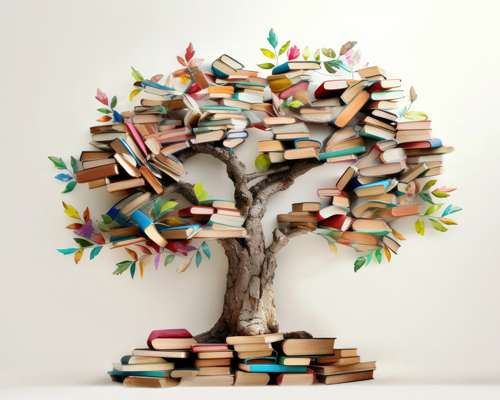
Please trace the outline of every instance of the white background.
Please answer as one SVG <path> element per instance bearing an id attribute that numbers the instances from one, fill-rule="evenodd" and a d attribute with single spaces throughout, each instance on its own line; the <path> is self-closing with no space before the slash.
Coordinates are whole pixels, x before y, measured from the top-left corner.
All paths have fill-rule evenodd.
<path id="1" fill-rule="evenodd" d="M 289 39 L 300 48 L 332 47 L 337 51 L 347 40 L 357 40 L 366 60 L 416 88 L 419 98 L 414 108 L 430 115 L 435 135 L 457 150 L 445 159 L 445 173 L 438 182 L 458 189 L 450 199 L 465 210 L 453 216 L 460 223 L 445 233 L 428 230 L 424 238 L 415 233 L 412 220 L 394 225 L 408 239 L 391 263 L 373 264 L 355 274 L 352 267 L 357 254 L 346 247 L 333 256 L 325 241 L 313 234 L 295 241 L 279 254 L 275 286 L 276 308 L 282 331 L 307 330 L 316 336 L 335 336 L 339 347 L 358 347 L 363 361 L 377 360 L 376 381 L 313 389 L 317 395 L 345 394 L 350 396 L 439 397 L 453 393 L 461 398 L 492 396 L 500 380 L 498 361 L 500 350 L 498 231 L 498 155 L 495 139 L 500 134 L 497 123 L 499 55 L 498 4 L 492 1 L 377 1 L 264 1 L 241 2 L 231 1 L 73 1 L 2 1 L 1 49 L 2 105 L 2 276 L 0 282 L 0 382 L 9 398 L 57 396 L 64 398 L 79 396 L 138 396 L 145 393 L 111 385 L 105 373 L 123 355 L 142 345 L 152 329 L 185 327 L 195 334 L 210 328 L 221 312 L 227 261 L 221 248 L 213 242 L 211 260 L 176 277 L 175 266 L 147 268 L 143 279 L 111 275 L 116 263 L 127 258 L 124 250 L 105 251 L 90 263 L 87 252 L 78 266 L 54 249 L 72 247 L 71 232 L 62 228 L 72 222 L 62 211 L 62 199 L 82 212 L 87 205 L 95 219 L 116 200 L 102 191 L 91 192 L 83 185 L 67 196 L 60 193 L 64 185 L 52 178 L 57 173 L 46 156 L 78 157 L 81 149 L 90 149 L 88 128 L 98 116 L 95 88 L 119 97 L 118 111 L 129 109 L 128 94 L 132 89 L 131 64 L 146 77 L 180 68 L 175 59 L 192 40 L 198 55 L 210 61 L 227 52 L 251 69 L 266 60 L 258 48 L 269 46 L 265 37 L 273 26 L 282 44 Z M 273 197 L 264 222 L 269 234 L 275 224 L 275 214 L 288 212 L 292 202 L 316 200 L 316 188 L 332 186 L 345 166 L 325 166 L 297 180 L 294 188 Z M 203 155 L 186 163 L 190 182 L 203 181 L 210 198 L 230 197 L 233 192 L 221 165 Z M 246 396 L 267 395 L 278 388 L 242 389 L 204 389 L 204 395 Z M 256 153 L 256 141 L 264 137 L 255 132 L 239 151 L 251 165 Z M 310 389 L 278 389 L 291 398 L 310 395 Z M 176 396 L 200 395 L 202 389 L 173 389 Z M 161 395 L 149 390 L 148 396 Z"/>

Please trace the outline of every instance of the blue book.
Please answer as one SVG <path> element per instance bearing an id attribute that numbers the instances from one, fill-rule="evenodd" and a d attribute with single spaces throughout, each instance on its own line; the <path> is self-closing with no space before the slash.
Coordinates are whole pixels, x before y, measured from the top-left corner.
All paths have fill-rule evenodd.
<path id="1" fill-rule="evenodd" d="M 121 376 L 125 377 L 130 376 L 135 376 L 156 377 L 160 378 L 167 377 L 168 377 L 171 371 L 172 370 L 156 371 L 123 371 L 114 370 L 106 372 L 110 375 Z"/>
<path id="2" fill-rule="evenodd" d="M 307 373 L 307 366 L 288 366 L 277 364 L 250 364 L 240 363 L 238 366 L 239 369 L 249 372 L 254 372 L 277 373 Z"/>
<path id="3" fill-rule="evenodd" d="M 153 88 L 161 89 L 169 91 L 177 91 L 175 90 L 177 89 L 166 86 L 150 81 L 143 81 L 141 84 L 143 88 L 146 88 L 146 86 L 155 87 Z"/>
<path id="4" fill-rule="evenodd" d="M 324 153 L 319 153 L 318 156 L 320 160 L 325 160 L 328 158 L 347 155 L 362 153 L 366 151 L 366 147 L 364 146 L 359 146 L 355 147 L 346 149 L 333 151 Z"/>
<path id="5" fill-rule="evenodd" d="M 289 61 L 275 67 L 272 71 L 273 75 L 285 73 L 296 70 L 316 70 L 321 68 L 321 63 L 316 61 Z"/>
<path id="6" fill-rule="evenodd" d="M 246 131 L 236 131 L 232 132 L 229 132 L 227 135 L 227 139 L 246 139 L 248 136 L 248 132 Z"/>

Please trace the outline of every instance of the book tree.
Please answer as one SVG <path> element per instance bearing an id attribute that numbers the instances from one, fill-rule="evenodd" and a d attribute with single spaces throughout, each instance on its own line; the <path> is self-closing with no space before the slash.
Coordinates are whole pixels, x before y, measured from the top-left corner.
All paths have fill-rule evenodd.
<path id="1" fill-rule="evenodd" d="M 317 49 L 313 54 L 307 45 L 301 50 L 287 42 L 280 47 L 272 29 L 267 40 L 273 49 L 260 49 L 269 62 L 257 65 L 268 73 L 247 70 L 240 62 L 225 54 L 211 64 L 211 70 L 205 70 L 190 43 L 184 56 L 176 56 L 181 68 L 168 76 L 156 75 L 147 80 L 133 67 L 134 89 L 130 94 L 130 101 L 137 105 L 131 111 L 117 110 L 117 100 L 98 89 L 96 98 L 100 103 L 98 125 L 90 128 L 94 150 L 82 152 L 79 163 L 71 156 L 71 170 L 60 157 L 48 157 L 61 172 L 55 178 L 67 183 L 63 193 L 71 192 L 78 182 L 97 192 L 120 196 L 118 203 L 96 221 L 91 220 L 88 207 L 81 216 L 76 209 L 63 202 L 65 214 L 78 221 L 66 227 L 75 233 L 78 247 L 57 250 L 64 254 L 72 254 L 77 264 L 85 253 L 93 260 L 104 247 L 126 249 L 127 259 L 117 263 L 114 274 L 119 275 L 128 270 L 133 279 L 137 270 L 142 278 L 146 265 L 176 265 L 178 274 L 210 257 L 209 239 L 216 240 L 224 248 L 228 261 L 227 283 L 222 314 L 212 328 L 196 337 L 199 342 L 223 342 L 227 336 L 264 334 L 278 332 L 273 290 L 273 282 L 277 266 L 276 255 L 293 239 L 311 233 L 324 237 L 335 254 L 340 244 L 359 252 L 354 264 L 355 271 L 371 263 L 391 260 L 391 253 L 396 254 L 404 237 L 391 227 L 391 221 L 400 218 L 415 218 L 415 231 L 424 236 L 426 225 L 443 232 L 457 223 L 448 217 L 461 209 L 441 202 L 455 189 L 437 186 L 434 177 L 442 172 L 442 155 L 453 151 L 433 135 L 427 114 L 410 109 L 417 97 L 412 86 L 408 98 L 399 79 L 389 79 L 382 68 L 361 63 L 361 53 L 354 42 L 345 43 L 337 54 L 332 48 Z M 291 187 L 299 177 L 316 168 L 327 168 L 330 163 L 346 163 L 345 173 L 332 180 L 330 188 L 318 188 L 318 197 L 311 193 L 311 202 L 290 204 L 291 212 L 278 216 L 271 243 L 266 245 L 262 221 L 270 200 L 275 194 Z M 225 164 L 228 179 L 234 187 L 234 199 L 209 199 L 202 185 L 184 180 L 184 164 L 199 153 L 210 156 Z M 237 154 L 238 148 L 256 129 L 267 132 L 270 139 L 260 142 L 255 162 L 258 171 L 249 173 Z M 331 125 L 331 135 L 321 138 L 308 130 L 314 124 Z M 176 192 L 193 206 L 180 208 L 171 196 Z M 313 92 L 313 78 L 324 78 Z M 298 337 L 310 336 L 305 332 L 295 332 Z"/>

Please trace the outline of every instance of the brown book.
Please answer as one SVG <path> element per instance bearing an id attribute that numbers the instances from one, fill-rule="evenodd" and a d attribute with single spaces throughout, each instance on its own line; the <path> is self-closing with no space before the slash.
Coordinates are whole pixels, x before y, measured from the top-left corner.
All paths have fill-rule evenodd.
<path id="1" fill-rule="evenodd" d="M 241 344 L 249 344 L 268 343 L 272 343 L 278 341 L 284 340 L 282 333 L 271 333 L 267 334 L 252 336 L 228 336 L 226 339 L 226 343 L 230 345 Z"/>
<path id="2" fill-rule="evenodd" d="M 109 180 L 106 178 L 102 178 L 92 181 L 88 182 L 89 189 L 93 189 L 95 188 L 104 186 L 109 183 Z"/>
<path id="3" fill-rule="evenodd" d="M 190 227 L 190 228 L 166 230 L 160 232 L 160 234 L 164 239 L 171 240 L 179 240 L 191 238 L 195 232 L 194 228 Z"/>
<path id="4" fill-rule="evenodd" d="M 319 159 L 318 157 L 319 149 L 317 148 L 311 147 L 307 147 L 305 148 L 301 148 L 289 149 L 284 151 L 284 156 L 286 160 L 306 159 L 310 158 Z"/>
<path id="5" fill-rule="evenodd" d="M 113 157 L 114 153 L 102 151 L 82 151 L 80 157 L 80 161 L 82 162 L 91 160 L 102 159 L 107 159 Z"/>
<path id="6" fill-rule="evenodd" d="M 152 388 L 159 388 L 174 387 L 179 385 L 179 380 L 174 379 L 170 378 L 160 378 L 137 376 L 130 376 L 123 379 L 123 385 L 127 387 Z"/>
<path id="7" fill-rule="evenodd" d="M 236 369 L 234 379 L 234 386 L 264 386 L 268 384 L 271 376 L 267 373 L 253 373 L 237 370 Z"/>
<path id="8" fill-rule="evenodd" d="M 217 359 L 195 359 L 194 361 L 194 365 L 196 368 L 207 367 L 213 367 L 217 366 L 219 367 L 226 366 L 230 366 L 231 364 L 231 359 L 229 358 L 221 358 Z"/>
<path id="9" fill-rule="evenodd" d="M 386 77 L 386 73 L 385 70 L 380 67 L 376 66 L 372 66 L 364 68 L 363 68 L 356 71 L 360 76 L 362 79 L 368 78 L 379 75 Z"/>
<path id="10" fill-rule="evenodd" d="M 284 142 L 277 140 L 268 140 L 266 141 L 259 141 L 259 150 L 260 152 L 279 151 L 285 151 L 286 149 Z"/>
<path id="11" fill-rule="evenodd" d="M 79 183 L 84 183 L 99 179 L 117 175 L 119 174 L 119 167 L 115 164 L 107 165 L 90 169 L 79 171 L 75 174 L 76 176 L 76 181 Z"/>
<path id="12" fill-rule="evenodd" d="M 266 357 L 270 356 L 274 353 L 273 349 L 270 348 L 266 350 L 252 351 L 237 352 L 237 354 L 238 358 L 242 359 L 253 358 L 262 357 Z"/>
<path id="13" fill-rule="evenodd" d="M 373 370 L 376 369 L 376 364 L 375 360 L 370 362 L 362 362 L 354 364 L 344 365 L 310 365 L 309 368 L 318 374 L 323 374 L 325 375 L 341 373 L 350 372 L 369 370 Z"/>
<path id="14" fill-rule="evenodd" d="M 277 221 L 282 223 L 291 222 L 315 223 L 317 223 L 317 218 L 316 214 L 308 213 L 308 215 L 286 214 L 278 214 L 277 217 Z"/>
<path id="15" fill-rule="evenodd" d="M 355 147 L 362 146 L 365 144 L 365 139 L 362 137 L 354 137 L 354 138 L 343 141 L 339 143 L 331 144 L 327 144 L 325 151 L 326 152 L 336 151 L 341 150 L 347 149 Z"/>
<path id="16" fill-rule="evenodd" d="M 386 219 L 391 218 L 398 218 L 416 215 L 420 214 L 419 213 L 419 204 L 411 204 L 407 205 L 400 205 L 396 207 L 390 207 L 382 209 L 375 210 L 363 216 L 369 218 L 382 218 Z"/>
<path id="17" fill-rule="evenodd" d="M 182 99 L 177 99 L 165 101 L 161 100 L 142 99 L 140 103 L 144 106 L 162 106 L 168 109 L 179 109 L 188 108 Z"/>
<path id="18" fill-rule="evenodd" d="M 145 186 L 146 184 L 145 180 L 142 178 L 131 178 L 133 179 L 129 179 L 108 183 L 106 186 L 108 192 L 111 193 L 119 192 L 130 189 Z"/>
<path id="19" fill-rule="evenodd" d="M 193 238 L 198 239 L 213 239 L 236 238 L 242 238 L 246 237 L 247 233 L 246 229 L 242 228 L 238 229 L 225 230 L 211 229 L 205 226 L 202 228 L 193 235 Z"/>
<path id="20" fill-rule="evenodd" d="M 332 375 L 321 375 L 317 374 L 317 379 L 319 383 L 328 384 L 334 384 L 351 382 L 364 380 L 373 379 L 373 370 L 366 371 L 356 372 L 351 373 Z"/>
<path id="21" fill-rule="evenodd" d="M 206 387 L 229 386 L 233 386 L 234 380 L 234 375 L 219 375 L 217 376 L 201 376 L 187 377 L 181 378 L 180 386 L 189 386 Z"/>
<path id="22" fill-rule="evenodd" d="M 345 106 L 341 112 L 337 116 L 334 121 L 335 126 L 341 128 L 345 127 L 367 102 L 370 98 L 370 94 L 366 91 L 362 89 L 350 103 Z"/>
<path id="23" fill-rule="evenodd" d="M 357 364 L 361 362 L 360 357 L 361 356 L 352 356 L 350 357 L 342 357 L 335 361 L 333 361 L 329 364 L 332 365 L 346 365 Z"/>
<path id="24" fill-rule="evenodd" d="M 310 339 L 285 339 L 281 344 L 281 346 L 278 346 L 285 355 L 292 356 L 304 355 L 319 354 L 331 354 L 333 350 L 334 346 L 335 338 L 312 338 Z"/>
<path id="25" fill-rule="evenodd" d="M 232 86 L 227 86 L 209 86 L 208 88 L 208 92 L 211 93 L 219 93 L 234 94 L 234 87 Z"/>
<path id="26" fill-rule="evenodd" d="M 228 375 L 232 374 L 231 367 L 223 366 L 212 366 L 210 367 L 200 367 L 198 376 L 207 376 L 224 375 Z"/>
<path id="27" fill-rule="evenodd" d="M 212 359 L 229 358 L 233 358 L 233 351 L 229 350 L 227 351 L 206 352 L 197 353 L 198 359 Z"/>
<path id="28" fill-rule="evenodd" d="M 317 202 L 304 202 L 302 203 L 296 203 L 292 204 L 292 211 L 295 212 L 305 212 L 303 211 L 310 212 L 316 212 L 320 210 L 321 208 L 321 203 Z"/>
<path id="29" fill-rule="evenodd" d="M 313 231 L 317 228 L 317 223 L 313 223 L 295 222 L 291 222 L 289 225 L 289 227 L 294 228 L 303 228 Z"/>
<path id="30" fill-rule="evenodd" d="M 381 128 L 395 132 L 397 131 L 396 127 L 388 123 L 383 122 L 375 118 L 368 116 L 367 115 L 360 123 L 360 125 L 366 125 L 366 124 L 380 127 Z"/>
<path id="31" fill-rule="evenodd" d="M 143 236 L 143 233 L 141 229 L 137 226 L 132 226 L 130 227 L 114 228 L 110 230 L 111 237 L 126 236 Z"/>
<path id="32" fill-rule="evenodd" d="M 405 149 L 408 157 L 413 156 L 437 155 L 438 155 L 450 153 L 454 151 L 454 147 L 444 146 L 439 146 L 441 147 L 431 148 L 423 148 Z"/>
<path id="33" fill-rule="evenodd" d="M 164 191 L 163 185 L 160 182 L 152 173 L 147 166 L 143 166 L 139 168 L 139 169 L 142 174 L 144 178 L 154 190 L 157 194 L 162 195 Z"/>
<path id="34" fill-rule="evenodd" d="M 191 377 L 198 376 L 199 374 L 199 370 L 197 369 L 175 369 L 171 371 L 170 372 L 170 378 L 178 379 L 186 377 Z"/>
<path id="35" fill-rule="evenodd" d="M 359 243 L 371 245 L 376 245 L 379 243 L 379 239 L 377 236 L 369 234 L 357 232 L 345 231 L 340 234 L 340 237 L 344 240 L 346 240 L 355 243 Z"/>
<path id="36" fill-rule="evenodd" d="M 116 124 L 110 124 L 93 126 L 89 128 L 91 134 L 99 133 L 107 131 L 109 131 L 128 132 L 126 125 L 118 123 L 114 123 Z"/>

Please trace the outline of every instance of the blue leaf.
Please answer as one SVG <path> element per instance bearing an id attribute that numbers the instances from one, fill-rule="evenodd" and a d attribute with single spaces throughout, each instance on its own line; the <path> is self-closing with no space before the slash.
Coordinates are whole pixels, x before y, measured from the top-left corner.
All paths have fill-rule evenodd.
<path id="1" fill-rule="evenodd" d="M 100 246 L 93 248 L 90 254 L 90 260 L 91 260 L 99 254 L 103 247 L 104 246 Z"/>
<path id="2" fill-rule="evenodd" d="M 56 179 L 66 182 L 72 180 L 72 178 L 71 176 L 67 174 L 61 174 L 63 173 L 56 175 L 55 178 Z"/>
<path id="3" fill-rule="evenodd" d="M 196 265 L 198 268 L 202 261 L 202 256 L 200 252 L 198 251 L 196 254 L 196 259 L 195 257 Z"/>
<path id="4" fill-rule="evenodd" d="M 203 242 L 201 246 L 203 253 L 205 254 L 208 259 L 210 259 L 211 255 L 211 252 L 209 246 L 206 242 Z"/>
<path id="5" fill-rule="evenodd" d="M 449 214 L 451 209 L 454 206 L 451 204 L 449 205 L 448 205 L 444 211 L 443 210 L 442 217 L 444 217 Z"/>
<path id="6" fill-rule="evenodd" d="M 119 113 L 115 110 L 113 110 L 113 122 L 117 122 L 122 123 L 124 122 L 124 119 L 120 113 Z"/>
<path id="7" fill-rule="evenodd" d="M 65 255 L 71 254 L 80 249 L 76 248 L 68 248 L 66 249 L 57 249 L 57 251 Z"/>

